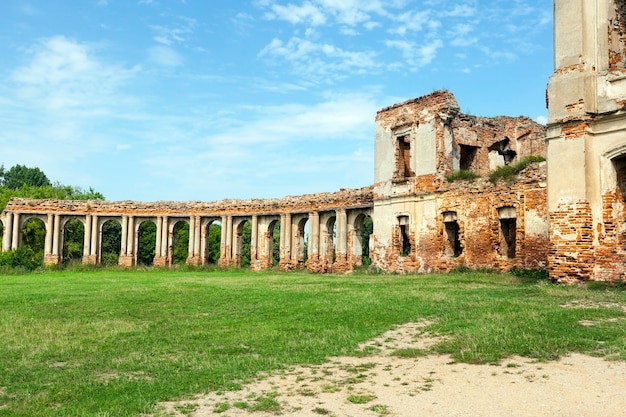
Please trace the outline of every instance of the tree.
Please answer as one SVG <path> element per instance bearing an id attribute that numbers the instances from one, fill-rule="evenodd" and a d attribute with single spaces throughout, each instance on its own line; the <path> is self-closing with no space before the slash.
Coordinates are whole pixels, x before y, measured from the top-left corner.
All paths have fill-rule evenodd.
<path id="1" fill-rule="evenodd" d="M 218 223 L 212 223 L 209 227 L 209 236 L 207 260 L 207 263 L 212 264 L 216 264 L 220 257 L 221 234 L 221 230 L 222 226 Z"/>
<path id="2" fill-rule="evenodd" d="M 139 226 L 138 231 L 139 235 L 138 240 L 137 263 L 143 265 L 153 265 L 153 260 L 155 255 L 156 237 L 156 226 L 154 222 L 150 221 L 145 221 Z"/>
<path id="3" fill-rule="evenodd" d="M 31 168 L 19 164 L 12 167 L 6 172 L 3 165 L 0 170 L 0 174 L 2 175 L 1 183 L 3 187 L 13 190 L 19 189 L 25 185 L 39 187 L 50 186 L 51 183 L 47 176 L 38 168 Z"/>

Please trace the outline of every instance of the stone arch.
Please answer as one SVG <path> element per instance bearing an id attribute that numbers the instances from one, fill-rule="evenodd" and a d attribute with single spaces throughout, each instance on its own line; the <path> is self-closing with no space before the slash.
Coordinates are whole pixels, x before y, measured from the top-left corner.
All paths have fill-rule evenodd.
<path id="1" fill-rule="evenodd" d="M 221 230 L 223 226 L 221 220 L 218 218 L 202 219 L 201 228 L 202 232 L 201 253 L 201 264 L 217 264 L 219 260 L 221 251 Z"/>
<path id="2" fill-rule="evenodd" d="M 187 218 L 177 218 L 175 217 L 170 219 L 169 228 L 170 244 L 168 249 L 169 253 L 169 260 L 171 265 L 185 263 L 189 255 L 189 249 L 190 223 Z"/>
<path id="3" fill-rule="evenodd" d="M 136 265 L 146 265 L 150 266 L 154 264 L 154 257 L 156 256 L 157 228 L 156 221 L 153 219 L 138 219 L 135 223 L 135 241 L 136 250 L 132 253 L 136 253 Z"/>
<path id="4" fill-rule="evenodd" d="M 370 243 L 370 238 L 373 232 L 373 221 L 369 213 L 362 212 L 355 215 L 352 225 L 354 231 L 351 235 L 352 247 L 351 253 L 354 258 L 352 260 L 352 264 L 356 266 L 368 266 L 372 263 L 369 257 Z"/>
<path id="5" fill-rule="evenodd" d="M 114 265 L 118 264 L 121 253 L 122 241 L 122 227 L 121 218 L 115 217 L 104 217 L 106 218 L 99 219 L 100 225 L 99 229 L 101 238 L 100 239 L 99 252 L 98 256 L 99 262 L 105 265 Z"/>
<path id="6" fill-rule="evenodd" d="M 282 226 L 280 219 L 277 218 L 270 221 L 266 230 L 265 235 L 265 252 L 267 255 L 267 267 L 272 267 L 278 265 L 280 261 L 280 239 Z"/>
<path id="7" fill-rule="evenodd" d="M 293 219 L 296 228 L 293 245 L 294 251 L 294 256 L 296 260 L 296 269 L 302 269 L 308 259 L 308 255 L 309 219 L 308 215 L 305 214 Z"/>
<path id="8" fill-rule="evenodd" d="M 328 271 L 332 270 L 332 266 L 336 258 L 336 229 L 337 217 L 335 212 L 327 212 L 322 216 L 322 220 L 320 222 L 320 260 L 323 265 L 325 270 Z"/>
<path id="9" fill-rule="evenodd" d="M 41 215 L 22 215 L 19 220 L 18 246 L 25 245 L 31 248 L 38 258 L 40 253 L 42 260 L 44 255 L 47 227 L 46 217 Z"/>
<path id="10" fill-rule="evenodd" d="M 82 256 L 84 251 L 85 241 L 85 219 L 77 216 L 63 218 L 60 225 L 62 230 L 61 243 L 62 250 L 61 255 L 61 263 L 67 263 L 73 262 L 82 263 Z"/>
<path id="11" fill-rule="evenodd" d="M 240 268 L 249 268 L 251 264 L 251 258 L 252 250 L 251 246 L 252 242 L 252 224 L 251 219 L 246 217 L 237 220 L 237 222 L 233 225 L 234 235 L 234 243 L 233 247 L 234 251 L 234 257 L 235 265 Z"/>

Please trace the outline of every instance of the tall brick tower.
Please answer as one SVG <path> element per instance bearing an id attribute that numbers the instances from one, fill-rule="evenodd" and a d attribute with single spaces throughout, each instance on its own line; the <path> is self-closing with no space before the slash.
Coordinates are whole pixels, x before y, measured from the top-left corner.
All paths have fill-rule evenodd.
<path id="1" fill-rule="evenodd" d="M 584 280 L 611 280 L 626 279 L 626 180 L 626 0 L 554 0 L 554 72 L 550 78 L 547 93 L 549 115 L 547 141 L 548 179 L 548 207 L 550 219 L 550 234 L 549 271 L 552 278 L 566 283 Z"/>

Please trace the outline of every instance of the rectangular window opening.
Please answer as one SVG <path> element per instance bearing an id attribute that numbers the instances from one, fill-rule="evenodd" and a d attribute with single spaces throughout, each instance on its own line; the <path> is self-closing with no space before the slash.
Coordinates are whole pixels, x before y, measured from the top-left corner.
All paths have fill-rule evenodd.
<path id="1" fill-rule="evenodd" d="M 453 254 L 454 257 L 459 257 L 462 253 L 462 248 L 459 236 L 459 226 L 457 221 L 449 221 L 444 223 L 445 227 L 446 234 L 448 242 L 448 252 Z"/>
<path id="2" fill-rule="evenodd" d="M 474 164 L 478 148 L 474 146 L 464 145 L 459 145 L 460 151 L 460 159 L 459 166 L 460 170 L 475 170 Z"/>
<path id="3" fill-rule="evenodd" d="M 410 139 L 409 135 L 405 135 L 397 137 L 397 153 L 396 166 L 397 178 L 408 178 L 414 175 L 411 170 L 411 158 L 410 154 L 411 152 Z"/>
<path id="4" fill-rule="evenodd" d="M 516 254 L 516 218 L 501 218 L 500 221 L 500 226 L 502 238 L 501 239 L 501 255 L 507 258 L 511 259 L 515 258 Z"/>

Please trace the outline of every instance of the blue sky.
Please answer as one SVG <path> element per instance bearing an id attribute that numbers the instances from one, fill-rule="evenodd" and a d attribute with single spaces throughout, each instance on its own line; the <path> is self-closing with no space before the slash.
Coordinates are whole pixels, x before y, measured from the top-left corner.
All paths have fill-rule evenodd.
<path id="1" fill-rule="evenodd" d="M 217 200 L 227 198 L 267 198 L 360 187 L 373 183 L 373 123 L 377 109 L 443 88 L 454 92 L 463 112 L 482 116 L 525 115 L 545 123 L 545 87 L 552 70 L 552 1 L 540 0 L 29 0 L 3 1 L 0 10 L 0 161 L 7 168 L 19 164 L 41 168 L 51 180 L 100 191 L 110 200 Z"/>

